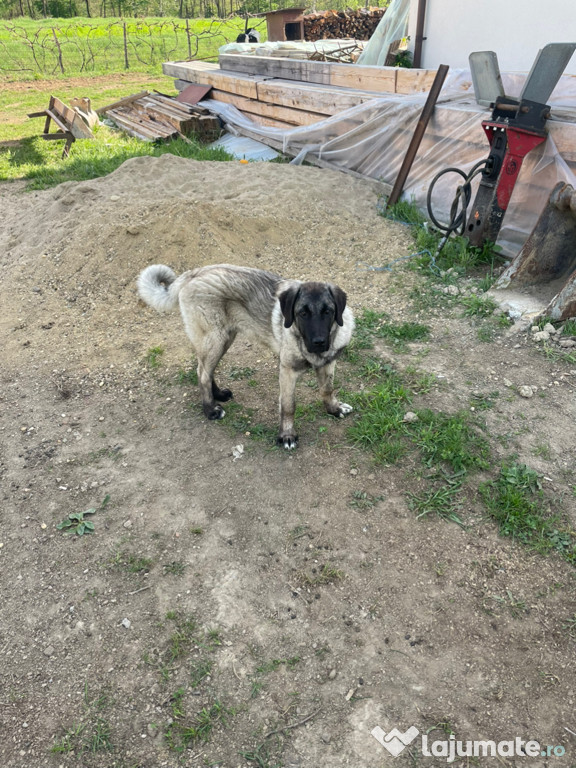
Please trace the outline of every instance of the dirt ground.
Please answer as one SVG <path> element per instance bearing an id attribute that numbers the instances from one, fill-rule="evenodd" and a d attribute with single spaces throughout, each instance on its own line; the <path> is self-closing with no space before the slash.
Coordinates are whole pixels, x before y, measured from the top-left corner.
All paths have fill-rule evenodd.
<path id="1" fill-rule="evenodd" d="M 274 164 L 201 163 L 169 156 L 132 159 L 106 178 L 26 194 L 20 184 L 1 185 L 0 548 L 0 767 L 122 768 L 201 767 L 367 768 L 446 764 L 446 758 L 422 756 L 419 737 L 395 759 L 370 733 L 415 727 L 431 739 L 534 740 L 564 756 L 491 758 L 491 763 L 576 766 L 575 569 L 556 556 L 540 557 L 501 537 L 475 501 L 464 513 L 466 529 L 433 517 L 417 520 L 405 497 L 417 481 L 405 466 L 380 467 L 346 441 L 347 423 L 322 416 L 311 379 L 302 379 L 297 400 L 318 416 L 301 420 L 299 449 L 289 454 L 225 422 L 208 424 L 200 412 L 197 389 L 187 377 L 192 356 L 177 312 L 162 317 L 137 300 L 135 278 L 148 263 L 166 263 L 179 272 L 198 265 L 222 262 L 262 267 L 289 277 L 335 281 L 346 290 L 353 311 L 369 308 L 431 325 L 432 337 L 399 356 L 383 343 L 378 353 L 400 369 L 413 365 L 437 378 L 423 403 L 450 412 L 469 407 L 473 393 L 501 392 L 486 418 L 497 461 L 511 455 L 535 468 L 576 525 L 575 466 L 576 369 L 543 355 L 525 332 L 507 331 L 490 342 L 479 342 L 473 322 L 459 312 L 415 314 L 408 296 L 420 278 L 412 272 L 366 270 L 413 252 L 408 228 L 378 216 L 372 185 L 328 171 Z M 276 360 L 265 350 L 238 341 L 223 362 L 221 382 L 232 382 L 235 398 L 274 434 L 277 416 Z M 65 516 L 93 508 L 94 534 L 66 537 L 55 527 Z M 515 388 L 526 384 L 539 387 L 534 398 L 522 399 Z M 459 758 L 455 764 L 470 766 L 490 759 Z"/>

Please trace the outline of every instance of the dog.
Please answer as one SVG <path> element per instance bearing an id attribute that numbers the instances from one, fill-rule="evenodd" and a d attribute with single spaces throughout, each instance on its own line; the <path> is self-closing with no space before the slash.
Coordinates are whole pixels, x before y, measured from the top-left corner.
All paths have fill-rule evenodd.
<path id="1" fill-rule="evenodd" d="M 238 35 L 235 43 L 260 43 L 260 33 L 254 28 L 248 28 L 245 32 Z"/>
<path id="2" fill-rule="evenodd" d="M 279 355 L 280 425 L 277 443 L 290 451 L 297 446 L 298 438 L 294 427 L 295 389 L 299 374 L 311 367 L 316 373 L 320 392 L 327 412 L 336 417 L 343 417 L 352 411 L 352 406 L 336 400 L 333 382 L 336 359 L 349 343 L 354 327 L 353 314 L 346 305 L 347 297 L 342 289 L 330 283 L 285 280 L 273 273 L 258 269 L 222 264 L 185 271 L 178 278 L 172 268 L 162 265 L 150 265 L 141 272 L 137 281 L 138 294 L 146 304 L 161 312 L 171 310 L 179 302 L 185 328 L 198 358 L 198 379 L 204 414 L 210 420 L 222 419 L 226 413 L 220 404 L 233 398 L 230 389 L 221 389 L 214 380 L 214 370 L 238 334 L 262 342 Z"/>

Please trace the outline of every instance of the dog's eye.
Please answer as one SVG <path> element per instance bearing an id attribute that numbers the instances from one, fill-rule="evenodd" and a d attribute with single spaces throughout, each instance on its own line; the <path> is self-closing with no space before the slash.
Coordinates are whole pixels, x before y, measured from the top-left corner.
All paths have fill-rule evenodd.
<path id="1" fill-rule="evenodd" d="M 298 314 L 300 317 L 304 317 L 308 316 L 309 312 L 307 308 L 302 308 L 304 309 L 299 310 Z"/>
<path id="2" fill-rule="evenodd" d="M 327 307 L 324 307 L 321 312 L 321 314 L 326 316 L 331 314 L 331 309 Z"/>

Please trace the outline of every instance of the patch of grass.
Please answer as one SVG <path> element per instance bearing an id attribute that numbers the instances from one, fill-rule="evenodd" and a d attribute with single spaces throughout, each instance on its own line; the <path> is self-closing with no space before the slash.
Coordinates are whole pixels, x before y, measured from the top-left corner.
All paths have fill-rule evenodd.
<path id="1" fill-rule="evenodd" d="M 543 494 L 538 473 L 523 464 L 510 463 L 502 465 L 498 478 L 480 485 L 479 492 L 490 515 L 497 522 L 501 535 L 512 538 L 540 553 L 555 551 L 572 564 L 576 564 L 576 534 L 562 522 L 558 515 L 553 514 Z"/>
<path id="2" fill-rule="evenodd" d="M 111 567 L 124 571 L 131 574 L 136 574 L 147 573 L 151 570 L 155 563 L 154 559 L 141 556 L 126 550 L 122 550 L 115 553 L 113 557 L 109 559 L 107 564 Z"/>
<path id="3" fill-rule="evenodd" d="M 564 324 L 562 328 L 561 335 L 564 336 L 576 336 L 576 318 L 572 318 L 567 320 Z"/>
<path id="4" fill-rule="evenodd" d="M 190 673 L 190 683 L 193 689 L 198 687 L 203 680 L 211 674 L 213 665 L 212 661 L 199 659 L 191 664 Z"/>
<path id="5" fill-rule="evenodd" d="M 167 154 L 199 160 L 228 161 L 233 158 L 221 148 L 211 149 L 193 140 L 189 143 L 180 138 L 167 143 L 151 143 L 132 138 L 104 126 L 99 126 L 94 130 L 95 138 L 91 140 L 79 140 L 75 142 L 68 158 L 61 159 L 62 142 L 46 141 L 39 136 L 22 139 L 17 147 L 0 147 L 0 180 L 17 179 L 28 180 L 27 190 L 50 188 L 66 181 L 82 181 L 102 177 L 117 169 L 124 162 L 132 157 L 151 156 L 157 157 Z"/>
<path id="6" fill-rule="evenodd" d="M 198 379 L 197 372 L 196 368 L 191 368 L 187 370 L 180 368 L 176 376 L 176 380 L 178 384 L 185 386 L 191 385 L 196 386 L 198 385 Z"/>
<path id="7" fill-rule="evenodd" d="M 347 432 L 348 439 L 354 444 L 371 452 L 376 462 L 381 464 L 394 463 L 406 453 L 405 432 L 403 418 L 410 400 L 409 392 L 398 375 L 394 373 L 387 373 L 378 380 L 373 388 L 360 393 L 347 393 L 345 400 L 355 406 L 357 415 Z"/>
<path id="8" fill-rule="evenodd" d="M 490 409 L 494 407 L 499 396 L 499 391 L 494 391 L 486 394 L 480 393 L 473 393 L 470 400 L 471 406 L 478 411 L 482 411 Z"/>
<path id="9" fill-rule="evenodd" d="M 228 709 L 218 700 L 200 710 L 191 718 L 187 717 L 183 704 L 184 690 L 179 688 L 172 697 L 172 707 L 173 721 L 166 730 L 165 735 L 167 745 L 172 750 L 180 754 L 200 743 L 206 743 L 210 740 L 213 730 L 218 724 L 225 725 L 227 717 L 232 714 L 232 710 Z"/>
<path id="10" fill-rule="evenodd" d="M 387 206 L 384 210 L 384 206 L 380 206 L 381 215 L 389 219 L 412 225 L 423 225 L 426 220 L 425 216 L 413 202 L 400 200 L 394 206 Z"/>
<path id="11" fill-rule="evenodd" d="M 263 743 L 253 749 L 241 751 L 238 753 L 247 761 L 255 764 L 256 768 L 282 768 L 283 762 L 276 762 L 272 763 L 273 758 L 272 758 L 267 744 Z"/>
<path id="12" fill-rule="evenodd" d="M 450 484 L 443 483 L 439 486 L 437 485 L 418 494 L 412 493 L 407 493 L 409 507 L 415 512 L 418 519 L 433 515 L 437 516 L 446 521 L 455 523 L 465 529 L 465 525 L 459 513 L 462 508 L 461 490 L 462 484 L 457 482 Z"/>
<path id="13" fill-rule="evenodd" d="M 362 511 L 373 508 L 377 503 L 385 498 L 384 496 L 375 496 L 365 491 L 354 491 L 348 505 L 353 508 Z"/>
<path id="14" fill-rule="evenodd" d="M 186 568 L 186 564 L 181 561 L 171 561 L 173 562 L 165 563 L 163 566 L 164 575 L 169 575 L 182 576 Z"/>
<path id="15" fill-rule="evenodd" d="M 256 371 L 256 369 L 252 367 L 240 367 L 234 366 L 230 368 L 227 374 L 230 379 L 234 381 L 236 380 L 249 379 L 253 376 Z"/>
<path id="16" fill-rule="evenodd" d="M 161 346 L 156 346 L 149 349 L 146 353 L 145 360 L 149 368 L 156 369 L 160 367 L 164 350 Z"/>
<path id="17" fill-rule="evenodd" d="M 291 669 L 301 661 L 300 657 L 289 657 L 291 658 L 276 659 L 272 659 L 269 661 L 256 668 L 256 674 L 265 675 L 275 671 L 282 666 L 285 666 Z"/>
<path id="18" fill-rule="evenodd" d="M 498 307 L 497 302 L 490 297 L 474 294 L 462 298 L 461 303 L 464 308 L 463 314 L 467 317 L 478 317 L 485 318 L 491 316 Z"/>
<path id="19" fill-rule="evenodd" d="M 432 412 L 431 410 L 418 411 L 419 420 L 411 425 L 415 445 L 420 449 L 423 461 L 429 467 L 447 465 L 453 473 L 475 469 L 488 469 L 490 453 L 489 442 L 471 422 L 470 417 L 465 413 L 450 415 Z"/>
<path id="20" fill-rule="evenodd" d="M 391 323 L 386 313 L 376 312 L 365 308 L 356 318 L 356 325 L 352 340 L 347 350 L 346 357 L 353 362 L 359 361 L 358 353 L 360 350 L 373 348 L 375 338 L 381 338 L 395 345 L 399 351 L 406 349 L 407 342 L 425 340 L 429 338 L 430 332 L 429 326 L 413 322 Z"/>

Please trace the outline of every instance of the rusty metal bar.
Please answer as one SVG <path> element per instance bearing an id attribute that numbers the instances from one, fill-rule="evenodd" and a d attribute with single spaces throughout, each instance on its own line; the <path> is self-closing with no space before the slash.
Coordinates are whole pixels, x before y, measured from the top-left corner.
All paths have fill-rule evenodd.
<path id="1" fill-rule="evenodd" d="M 448 66 L 443 64 L 439 66 L 434 80 L 408 148 L 391 193 L 387 203 L 387 208 L 397 203 L 403 190 L 406 181 L 414 161 L 428 124 L 431 118 L 445 79 L 449 70 Z"/>

